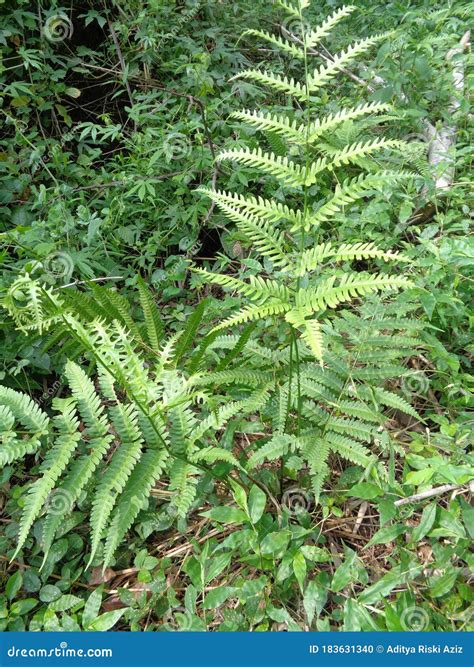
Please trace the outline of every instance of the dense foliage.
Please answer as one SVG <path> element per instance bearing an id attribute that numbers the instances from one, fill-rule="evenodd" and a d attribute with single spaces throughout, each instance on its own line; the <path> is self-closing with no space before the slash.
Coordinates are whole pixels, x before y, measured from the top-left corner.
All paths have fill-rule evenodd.
<path id="1" fill-rule="evenodd" d="M 474 11 L 466 2 L 355 2 L 353 7 L 327 1 L 173 0 L 59 4 L 37 8 L 22 0 L 6 0 L 2 20 L 2 89 L 0 275 L 0 453 L 1 630 L 472 630 L 471 543 L 474 534 L 472 432 L 472 243 L 469 171 L 469 54 L 462 39 Z M 433 155 L 438 135 L 457 139 L 440 161 Z"/>

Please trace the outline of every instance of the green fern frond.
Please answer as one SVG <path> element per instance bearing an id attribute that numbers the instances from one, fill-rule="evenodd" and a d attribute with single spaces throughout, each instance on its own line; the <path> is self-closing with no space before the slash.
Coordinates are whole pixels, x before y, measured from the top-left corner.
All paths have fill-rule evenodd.
<path id="1" fill-rule="evenodd" d="M 307 140 L 307 133 L 304 125 L 298 125 L 297 121 L 291 119 L 286 116 L 281 116 L 268 112 L 257 110 L 243 110 L 231 113 L 231 118 L 236 118 L 257 129 L 264 132 L 273 132 L 287 141 L 299 145 L 304 145 Z"/>
<path id="2" fill-rule="evenodd" d="M 319 384 L 328 388 L 333 394 L 338 395 L 343 391 L 345 385 L 336 374 L 327 367 L 322 369 L 312 363 L 311 364 L 302 366 L 300 373 L 302 381 L 308 380 L 315 381 Z"/>
<path id="3" fill-rule="evenodd" d="M 329 34 L 340 21 L 352 13 L 356 8 L 353 6 L 349 5 L 347 6 L 343 6 L 335 11 L 320 25 L 306 34 L 305 38 L 306 46 L 309 50 L 313 48 L 325 37 Z"/>
<path id="4" fill-rule="evenodd" d="M 310 437 L 306 441 L 301 451 L 308 463 L 310 471 L 312 489 L 315 497 L 317 503 L 321 493 L 324 480 L 328 476 L 329 468 L 327 461 L 330 450 L 328 442 L 320 438 Z"/>
<path id="5" fill-rule="evenodd" d="M 293 3 L 286 0 L 275 0 L 275 3 L 279 5 L 283 9 L 290 15 L 295 18 L 299 18 L 300 14 L 300 7 L 294 5 Z M 307 2 L 304 4 L 307 5 Z"/>
<path id="6" fill-rule="evenodd" d="M 11 432 L 12 427 L 14 426 L 15 420 L 13 413 L 7 405 L 0 405 L 0 432 L 3 433 L 7 432 Z"/>
<path id="7" fill-rule="evenodd" d="M 180 360 L 190 348 L 194 340 L 197 331 L 204 315 L 206 304 L 206 299 L 203 299 L 195 308 L 190 317 L 188 318 L 187 323 L 184 329 L 180 334 L 176 344 L 173 360 L 176 366 Z"/>
<path id="8" fill-rule="evenodd" d="M 311 398 L 317 399 L 319 401 L 323 401 L 330 405 L 334 404 L 337 399 L 337 392 L 335 392 L 323 383 L 309 378 L 303 375 L 300 379 L 300 389 L 302 394 Z"/>
<path id="9" fill-rule="evenodd" d="M 331 450 L 335 452 L 345 459 L 350 461 L 355 464 L 360 466 L 365 469 L 368 469 L 375 459 L 368 449 L 358 442 L 337 433 L 329 433 L 326 437 Z"/>
<path id="10" fill-rule="evenodd" d="M 346 243 L 335 247 L 330 241 L 316 246 L 303 252 L 298 256 L 294 272 L 298 276 L 303 276 L 308 273 L 314 271 L 323 263 L 327 260 L 331 260 L 335 262 L 366 259 L 382 259 L 388 261 L 410 262 L 410 260 L 397 252 L 385 251 L 377 247 L 375 243 L 371 242 L 361 243 Z"/>
<path id="11" fill-rule="evenodd" d="M 345 207 L 367 195 L 369 190 L 378 189 L 382 189 L 385 185 L 395 183 L 405 178 L 411 178 L 412 174 L 405 172 L 397 172 L 384 171 L 368 175 L 362 174 L 353 179 L 348 179 L 341 184 L 336 186 L 333 196 L 314 213 L 309 216 L 305 221 L 305 231 L 309 231 L 311 227 L 318 227 L 321 223 L 326 222 L 331 219 Z M 296 222 L 293 227 L 293 230 L 297 230 L 299 226 Z"/>
<path id="12" fill-rule="evenodd" d="M 197 375 L 191 378 L 191 382 L 199 386 L 205 386 L 211 384 L 223 385 L 228 384 L 240 384 L 244 386 L 255 387 L 262 386 L 262 384 L 266 384 L 272 380 L 272 374 L 267 372 L 255 370 L 248 368 L 237 368 L 228 370 L 213 372 L 207 372 L 202 375 Z"/>
<path id="13" fill-rule="evenodd" d="M 329 438 L 329 432 L 333 431 L 338 434 L 347 435 L 363 442 L 372 443 L 374 432 L 374 428 L 373 424 L 368 424 L 356 419 L 346 419 L 338 417 L 330 417 L 325 425 Z"/>
<path id="14" fill-rule="evenodd" d="M 410 287 L 412 284 L 410 280 L 400 277 L 387 276 L 382 274 L 346 273 L 341 277 L 338 285 L 334 284 L 338 277 L 334 274 L 326 279 L 316 288 L 301 288 L 296 295 L 296 305 L 311 312 L 323 311 L 327 308 L 335 308 L 344 301 L 350 301 L 354 298 L 383 290 L 391 290 Z"/>
<path id="15" fill-rule="evenodd" d="M 172 503 L 177 509 L 178 516 L 185 517 L 189 510 L 194 500 L 196 493 L 196 487 L 198 479 L 195 475 L 198 470 L 193 466 L 180 460 L 176 460 L 173 465 L 170 472 L 170 479 L 169 486 L 170 490 L 175 492 Z"/>
<path id="16" fill-rule="evenodd" d="M 230 160 L 262 171 L 277 178 L 289 186 L 301 186 L 305 184 L 306 180 L 306 175 L 303 167 L 285 157 L 277 156 L 275 154 L 265 152 L 260 148 L 252 149 L 247 147 L 240 149 L 231 149 L 222 151 L 218 157 L 218 161 Z"/>
<path id="17" fill-rule="evenodd" d="M 2 434 L 0 442 L 0 468 L 14 461 L 23 457 L 28 454 L 33 454 L 41 447 L 41 440 L 37 437 L 24 438 L 20 440 L 16 438 L 14 433 L 7 432 Z"/>
<path id="18" fill-rule="evenodd" d="M 138 416 L 133 405 L 124 406 L 119 404 L 110 410 L 120 441 L 120 445 L 115 452 L 102 478 L 97 487 L 92 504 L 91 517 L 91 551 L 88 566 L 92 563 L 108 520 L 119 495 L 123 490 L 129 477 L 139 458 L 143 441 L 142 435 L 138 427 Z"/>
<path id="19" fill-rule="evenodd" d="M 154 483 L 162 474 L 168 455 L 166 451 L 147 450 L 143 455 L 141 459 L 132 472 L 126 484 L 118 502 L 113 511 L 104 549 L 103 564 L 104 569 L 110 565 L 115 551 L 134 522 L 139 513 L 145 506 Z"/>
<path id="20" fill-rule="evenodd" d="M 333 62 L 326 65 L 322 65 L 319 69 L 314 70 L 313 74 L 309 77 L 308 86 L 311 92 L 314 92 L 327 83 L 343 69 L 355 59 L 370 49 L 377 43 L 387 38 L 387 33 L 376 35 L 354 43 L 345 50 L 334 56 Z"/>
<path id="21" fill-rule="evenodd" d="M 360 400 L 359 396 L 356 391 L 359 400 L 336 400 L 333 404 L 329 403 L 331 407 L 347 416 L 357 418 L 364 421 L 378 423 L 380 424 L 381 420 L 380 413 L 375 412 L 370 406 Z"/>
<path id="22" fill-rule="evenodd" d="M 270 43 L 285 52 L 296 58 L 303 60 L 305 56 L 304 51 L 293 42 L 272 34 L 268 32 L 255 29 L 249 29 L 244 32 L 242 36 L 250 35 L 256 37 L 258 37 Z"/>
<path id="23" fill-rule="evenodd" d="M 392 378 L 402 377 L 408 373 L 407 368 L 401 365 L 394 365 L 386 364 L 388 365 L 372 366 L 361 368 L 356 367 L 352 369 L 352 375 L 354 379 L 369 381 L 381 381 Z"/>
<path id="24" fill-rule="evenodd" d="M 48 452 L 40 468 L 41 477 L 33 483 L 28 490 L 20 522 L 17 546 L 12 558 L 15 558 L 23 546 L 28 536 L 30 529 L 41 511 L 56 483 L 74 452 L 80 439 L 79 424 L 76 413 L 73 399 L 61 400 L 62 414 L 57 416 L 54 421 L 59 432 L 54 445 Z"/>
<path id="25" fill-rule="evenodd" d="M 273 436 L 270 440 L 253 453 L 247 463 L 247 468 L 251 469 L 264 462 L 265 461 L 271 461 L 280 458 L 288 453 L 291 444 L 295 442 L 295 437 L 287 434 L 278 434 Z"/>
<path id="26" fill-rule="evenodd" d="M 385 139 L 373 139 L 365 142 L 361 141 L 347 146 L 339 151 L 335 151 L 331 158 L 326 158 L 324 168 L 332 170 L 343 165 L 356 162 L 362 158 L 384 149 L 402 149 L 404 145 L 404 141 Z"/>
<path id="27" fill-rule="evenodd" d="M 218 331 L 235 325 L 258 320 L 261 320 L 274 315 L 283 314 L 292 308 L 288 303 L 275 302 L 275 303 L 245 307 L 234 315 L 226 319 L 214 328 L 213 331 Z"/>
<path id="28" fill-rule="evenodd" d="M 114 290 L 109 288 L 97 285 L 93 285 L 92 289 L 92 293 L 97 303 L 101 304 L 104 310 L 107 314 L 107 321 L 110 322 L 116 320 L 122 324 L 133 336 L 138 341 L 142 344 L 144 344 L 138 327 L 130 311 L 130 305 L 125 296 Z"/>
<path id="29" fill-rule="evenodd" d="M 383 405 L 400 411 L 413 417 L 420 422 L 424 421 L 417 411 L 402 397 L 392 392 L 380 387 L 360 387 L 357 392 L 367 400 L 371 399 Z"/>
<path id="30" fill-rule="evenodd" d="M 322 134 L 348 121 L 353 120 L 365 115 L 379 113 L 392 110 L 389 104 L 377 102 L 371 102 L 365 103 L 353 108 L 345 108 L 339 111 L 316 120 L 309 125 L 307 141 L 311 144 L 315 142 Z M 303 132 L 303 127 L 301 126 L 297 129 L 298 133 Z"/>
<path id="31" fill-rule="evenodd" d="M 158 355 L 160 354 L 160 343 L 162 339 L 163 331 L 163 325 L 156 305 L 150 290 L 141 276 L 137 277 L 137 286 L 139 294 L 139 299 L 144 317 L 148 342 L 152 350 Z"/>
<path id="32" fill-rule="evenodd" d="M 232 465 L 237 468 L 241 467 L 235 456 L 229 451 L 222 448 L 212 446 L 197 451 L 193 456 L 193 460 L 197 462 L 200 461 L 210 464 L 216 463 L 218 460 Z"/>
<path id="33" fill-rule="evenodd" d="M 33 330 L 42 333 L 58 321 L 58 317 L 49 313 L 47 307 L 48 300 L 55 303 L 57 300 L 52 289 L 40 284 L 31 278 L 29 274 L 25 273 L 17 278 L 8 288 L 4 297 L 0 298 L 0 307 L 3 307 L 14 321 L 18 329 L 27 333 Z"/>
<path id="34" fill-rule="evenodd" d="M 40 434 L 45 434 L 48 432 L 49 418 L 47 414 L 31 399 L 26 395 L 4 386 L 0 386 L 0 405 L 7 407 L 17 421 L 30 431 Z"/>
<path id="35" fill-rule="evenodd" d="M 234 76 L 231 80 L 240 79 L 249 80 L 261 84 L 270 88 L 278 93 L 284 93 L 292 96 L 301 101 L 307 100 L 308 98 L 306 87 L 294 79 L 283 76 L 276 75 L 266 71 L 261 71 L 254 69 L 248 69 Z"/>
<path id="36" fill-rule="evenodd" d="M 230 209 L 237 210 L 242 213 L 257 217 L 263 221 L 273 222 L 277 222 L 281 220 L 287 220 L 296 223 L 302 222 L 302 211 L 291 209 L 286 205 L 273 199 L 266 199 L 249 195 L 244 196 L 240 194 L 236 193 L 217 190 L 211 190 L 204 188 L 199 188 L 198 191 L 207 195 L 220 206 L 226 206 Z"/>
<path id="37" fill-rule="evenodd" d="M 197 268 L 192 268 L 194 272 L 206 277 L 209 282 L 219 285 L 227 289 L 234 290 L 240 294 L 260 303 L 272 298 L 278 299 L 285 302 L 289 299 L 290 291 L 286 286 L 273 280 L 263 278 L 254 276 L 250 276 L 248 283 L 232 276 L 213 273 L 203 269 Z"/>

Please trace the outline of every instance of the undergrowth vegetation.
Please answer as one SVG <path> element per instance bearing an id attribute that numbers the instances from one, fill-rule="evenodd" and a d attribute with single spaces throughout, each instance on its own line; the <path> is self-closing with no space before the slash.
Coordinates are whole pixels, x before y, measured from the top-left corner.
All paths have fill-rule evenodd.
<path id="1" fill-rule="evenodd" d="M 0 546 L 0 628 L 4 630 L 414 630 L 472 630 L 471 543 L 474 535 L 472 434 L 471 315 L 473 238 L 468 235 L 472 209 L 469 186 L 469 58 L 465 33 L 474 10 L 465 3 L 356 3 L 353 7 L 306 0 L 278 0 L 265 6 L 249 1 L 205 0 L 59 5 L 33 12 L 22 0 L 7 0 L 3 26 L 2 102 L 0 331 Z M 435 142 L 440 135 L 452 143 L 439 160 Z"/>

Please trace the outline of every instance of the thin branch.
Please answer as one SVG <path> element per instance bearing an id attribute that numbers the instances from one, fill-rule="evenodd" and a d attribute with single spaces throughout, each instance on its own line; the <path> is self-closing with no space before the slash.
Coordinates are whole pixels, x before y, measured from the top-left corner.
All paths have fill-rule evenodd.
<path id="1" fill-rule="evenodd" d="M 414 503 L 452 491 L 457 490 L 467 490 L 474 491 L 474 480 L 469 483 L 469 486 L 464 485 L 450 484 L 446 484 L 402 499 L 395 501 L 394 505 L 398 507 L 409 504 Z"/>

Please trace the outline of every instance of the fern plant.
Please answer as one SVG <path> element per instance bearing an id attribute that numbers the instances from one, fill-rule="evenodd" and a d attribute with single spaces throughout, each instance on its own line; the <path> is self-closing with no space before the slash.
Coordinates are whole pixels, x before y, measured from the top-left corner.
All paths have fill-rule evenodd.
<path id="1" fill-rule="evenodd" d="M 314 356 L 302 339 L 295 342 L 299 363 L 299 373 L 292 373 L 292 360 L 295 350 L 292 343 L 280 346 L 251 339 L 246 335 L 220 334 L 209 344 L 202 361 L 202 373 L 194 376 L 193 383 L 202 388 L 212 387 L 215 392 L 227 392 L 236 386 L 254 390 L 263 384 L 272 386 L 273 390 L 266 405 L 260 409 L 260 418 L 269 436 L 255 442 L 246 464 L 248 470 L 283 457 L 288 468 L 294 471 L 305 469 L 309 471 L 313 491 L 317 499 L 329 470 L 330 455 L 334 454 L 361 467 L 366 475 L 371 473 L 380 479 L 387 479 L 387 471 L 381 462 L 387 453 L 386 445 L 390 440 L 387 428 L 391 411 L 398 411 L 421 423 L 422 419 L 406 400 L 399 386 L 400 381 L 409 371 L 404 365 L 404 359 L 416 354 L 424 344 L 419 334 L 423 324 L 405 314 L 403 305 L 369 300 L 359 313 L 344 309 L 332 322 L 326 321 L 322 326 L 327 344 L 323 354 L 324 368 L 314 362 Z M 222 362 L 238 349 L 238 356 L 231 365 L 222 369 Z M 415 304 L 406 304 L 405 310 L 417 308 Z"/>
<path id="2" fill-rule="evenodd" d="M 382 35 L 357 42 L 334 57 L 334 61 L 312 69 L 310 63 L 312 50 L 354 7 L 342 7 L 314 30 L 302 29 L 302 35 L 285 38 L 254 29 L 248 32 L 302 62 L 305 75 L 302 81 L 254 69 L 244 71 L 235 77 L 265 85 L 277 94 L 285 93 L 295 108 L 305 106 L 301 119 L 295 119 L 294 113 L 278 114 L 268 111 L 244 110 L 233 115 L 268 137 L 277 136 L 286 145 L 286 155 L 280 155 L 261 147 L 223 150 L 218 159 L 251 167 L 264 175 L 274 177 L 292 201 L 299 200 L 299 206 L 282 203 L 279 199 L 201 188 L 234 223 L 251 245 L 267 262 L 267 276 L 252 277 L 247 281 L 228 275 L 217 274 L 201 268 L 193 268 L 207 280 L 237 293 L 249 301 L 240 311 L 218 324 L 215 330 L 222 330 L 235 325 L 279 316 L 300 333 L 318 361 L 323 359 L 323 341 L 321 322 L 329 310 L 376 292 L 410 287 L 411 283 L 406 277 L 350 269 L 336 270 L 334 265 L 344 263 L 348 266 L 355 261 L 381 260 L 399 263 L 408 261 L 400 253 L 385 250 L 369 242 L 339 244 L 330 240 L 317 243 L 322 224 L 333 220 L 339 211 L 387 185 L 412 177 L 410 173 L 383 169 L 344 178 L 338 170 L 346 165 L 361 164 L 362 159 L 390 149 L 402 149 L 402 142 L 378 137 L 354 142 L 328 151 L 327 136 L 357 118 L 387 111 L 389 105 L 378 103 L 363 104 L 318 118 L 315 114 L 315 105 L 323 87 L 331 83 L 338 73 L 386 36 Z M 324 200 L 310 204 L 312 186 L 317 182 L 327 183 L 334 174 L 338 179 L 332 194 Z M 279 3 L 286 12 L 304 26 L 303 11 L 310 3 L 306 0 Z"/>
<path id="3" fill-rule="evenodd" d="M 334 82 L 335 77 L 386 36 L 382 35 L 356 42 L 321 66 L 310 65 L 317 46 L 354 7 L 341 7 L 314 29 L 307 28 L 303 15 L 309 1 L 277 2 L 302 30 L 298 36 L 287 31 L 281 36 L 255 29 L 246 33 L 270 43 L 272 47 L 297 60 L 302 80 L 256 69 L 246 70 L 235 77 L 257 83 L 288 99 L 287 113 L 276 113 L 271 110 L 243 110 L 232 115 L 258 132 L 263 145 L 225 149 L 217 159 L 249 167 L 270 180 L 267 189 L 277 189 L 276 197 L 200 188 L 236 226 L 240 235 L 261 258 L 266 272 L 259 275 L 228 275 L 197 267 L 192 270 L 207 283 L 213 283 L 242 297 L 242 308 L 213 327 L 209 351 L 228 344 L 249 362 L 232 369 L 221 358 L 216 372 L 203 374 L 202 386 L 230 384 L 252 388 L 273 380 L 275 390 L 262 415 L 271 425 L 272 435 L 250 456 L 247 469 L 281 457 L 309 470 L 315 495 L 319 498 L 331 451 L 377 475 L 384 474 L 371 450 L 386 419 L 383 408 L 392 407 L 416 416 L 403 397 L 386 389 L 386 381 L 407 371 L 398 362 L 420 343 L 404 329 L 404 323 L 384 321 L 381 333 L 376 333 L 359 314 L 334 317 L 333 313 L 351 305 L 358 307 L 376 294 L 408 288 L 413 284 L 405 275 L 393 275 L 376 268 L 382 261 L 398 265 L 409 262 L 401 253 L 379 247 L 373 242 L 338 243 L 331 231 L 337 218 L 348 208 L 388 186 L 413 178 L 413 174 L 387 168 L 380 158 L 390 150 L 401 150 L 404 143 L 377 136 L 354 139 L 354 121 L 390 111 L 388 104 L 368 103 L 321 115 L 321 90 Z M 363 344 L 352 361 L 347 359 L 348 346 L 337 347 L 337 331 L 350 320 L 354 333 L 364 331 Z M 265 338 L 261 344 L 253 341 L 248 328 L 239 336 L 220 335 L 227 329 L 241 325 L 258 325 Z M 277 321 L 290 333 L 282 349 L 277 328 L 268 324 Z M 324 199 L 316 196 L 323 191 L 330 192 Z"/>
<path id="4" fill-rule="evenodd" d="M 186 328 L 166 341 L 159 340 L 156 307 L 142 284 L 140 295 L 145 317 L 145 329 L 125 328 L 119 320 L 90 319 L 88 310 L 82 320 L 60 297 L 38 285 L 30 286 L 23 275 L 11 287 L 4 304 L 21 327 L 22 323 L 11 296 L 19 285 L 38 296 L 43 317 L 41 328 L 60 321 L 98 371 L 95 383 L 79 364 L 69 359 L 65 365 L 64 376 L 70 395 L 67 399 L 53 399 L 53 419 L 27 396 L 8 387 L 0 387 L 0 467 L 31 454 L 41 457 L 40 476 L 28 489 L 19 527 L 16 555 L 24 545 L 36 520 L 42 516 L 42 547 L 46 558 L 62 523 L 80 500 L 90 507 L 90 565 L 100 552 L 104 567 L 111 563 L 117 548 L 143 508 L 147 505 L 152 487 L 160 477 L 166 478 L 171 495 L 170 510 L 184 518 L 195 500 L 197 482 L 204 476 L 220 478 L 212 468 L 217 461 L 241 471 L 240 463 L 231 451 L 219 447 L 213 435 L 234 416 L 253 413 L 268 401 L 268 387 L 264 384 L 233 399 L 220 397 L 218 403 L 197 385 L 192 374 L 182 372 L 177 366 L 202 316 L 202 307 L 190 319 Z M 107 310 L 114 302 L 124 317 L 128 311 L 116 296 L 100 291 L 102 307 Z M 140 342 L 151 353 L 147 356 L 136 348 Z M 84 311 L 85 299 L 78 299 L 78 310 Z"/>

